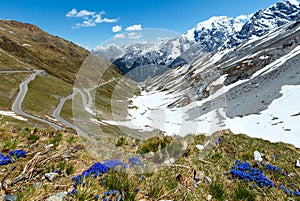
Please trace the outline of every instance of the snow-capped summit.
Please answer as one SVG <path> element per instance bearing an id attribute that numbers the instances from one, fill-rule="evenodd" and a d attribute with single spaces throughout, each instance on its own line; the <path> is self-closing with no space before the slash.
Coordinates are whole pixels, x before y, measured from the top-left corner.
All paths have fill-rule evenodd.
<path id="1" fill-rule="evenodd" d="M 241 30 L 236 36 L 232 37 L 230 43 L 233 44 L 237 44 L 253 36 L 257 36 L 259 37 L 285 24 L 296 20 L 300 18 L 300 8 L 299 3 L 295 0 L 292 0 L 284 2 L 279 2 L 266 9 L 257 11 L 250 19 L 249 21 L 245 23 Z"/>
<path id="2" fill-rule="evenodd" d="M 209 19 L 199 23 L 193 28 L 189 30 L 184 34 L 183 33 L 183 37 L 185 37 L 192 41 L 198 41 L 201 39 L 200 32 L 204 32 L 209 33 L 207 32 L 213 33 L 211 34 L 218 32 L 216 31 L 220 31 L 227 34 L 233 34 L 241 30 L 243 24 L 241 21 L 225 16 L 214 16 L 210 18 Z"/>
<path id="3" fill-rule="evenodd" d="M 228 39 L 228 38 L 237 33 L 242 29 L 243 23 L 240 21 L 236 19 L 225 16 L 214 16 L 207 20 L 199 23 L 193 28 L 187 31 L 183 36 L 191 41 L 196 42 L 201 49 L 207 52 L 210 52 L 217 49 L 223 45 Z"/>
<path id="4" fill-rule="evenodd" d="M 291 4 L 299 6 L 299 4 L 298 0 L 288 0 Z"/>

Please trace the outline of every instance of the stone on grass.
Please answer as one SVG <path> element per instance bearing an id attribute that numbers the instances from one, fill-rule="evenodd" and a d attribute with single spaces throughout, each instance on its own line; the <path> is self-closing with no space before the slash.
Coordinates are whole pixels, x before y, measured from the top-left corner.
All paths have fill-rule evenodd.
<path id="1" fill-rule="evenodd" d="M 260 152 L 256 151 L 254 151 L 254 160 L 259 162 L 263 161 L 262 156 L 262 154 Z"/>
<path id="2" fill-rule="evenodd" d="M 52 181 L 56 178 L 57 178 L 59 174 L 57 173 L 46 173 L 45 176 L 46 179 L 50 181 Z"/>
<path id="3" fill-rule="evenodd" d="M 67 194 L 67 192 L 59 192 L 61 193 L 57 193 L 49 197 L 48 197 L 47 201 L 63 201 L 64 198 Z"/>
<path id="4" fill-rule="evenodd" d="M 16 195 L 5 195 L 4 200 L 5 201 L 17 201 L 18 200 L 18 196 Z"/>
<path id="5" fill-rule="evenodd" d="M 300 163 L 299 160 L 296 160 L 294 163 L 295 167 L 299 168 L 300 167 Z"/>
<path id="6" fill-rule="evenodd" d="M 175 163 L 175 159 L 173 158 L 171 158 L 169 159 L 163 162 L 165 163 L 163 164 L 170 165 Z"/>
<path id="7" fill-rule="evenodd" d="M 209 184 L 213 183 L 212 182 L 211 178 L 207 176 L 205 176 L 205 182 Z"/>
<path id="8" fill-rule="evenodd" d="M 200 144 L 196 145 L 196 148 L 201 151 L 202 150 L 204 149 L 204 146 Z"/>

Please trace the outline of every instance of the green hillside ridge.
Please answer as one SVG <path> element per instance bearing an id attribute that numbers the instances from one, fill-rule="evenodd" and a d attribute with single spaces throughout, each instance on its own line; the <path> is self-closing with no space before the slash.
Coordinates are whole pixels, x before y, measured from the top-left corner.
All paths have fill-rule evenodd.
<path id="1" fill-rule="evenodd" d="M 0 65 L 5 70 L 28 69 L 42 69 L 55 76 L 71 84 L 74 80 L 77 72 L 85 58 L 89 55 L 89 51 L 73 43 L 56 36 L 53 36 L 45 32 L 39 28 L 33 25 L 10 20 L 1 20 L 0 23 L 0 46 Z"/>

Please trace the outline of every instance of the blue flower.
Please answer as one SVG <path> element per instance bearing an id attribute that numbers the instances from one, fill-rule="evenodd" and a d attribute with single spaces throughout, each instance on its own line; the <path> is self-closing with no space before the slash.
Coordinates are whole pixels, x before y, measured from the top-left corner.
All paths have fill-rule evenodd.
<path id="1" fill-rule="evenodd" d="M 13 161 L 11 157 L 12 156 L 3 156 L 1 153 L 0 155 L 0 165 L 7 165 L 8 163 L 12 163 Z"/>
<path id="2" fill-rule="evenodd" d="M 113 192 L 114 197 L 118 192 L 119 191 L 114 189 Z"/>
<path id="3" fill-rule="evenodd" d="M 27 154 L 26 155 L 26 151 L 22 150 L 16 150 L 9 152 L 9 155 L 14 157 L 17 158 L 21 158 L 19 157 L 25 158 Z"/>
<path id="4" fill-rule="evenodd" d="M 77 190 L 75 189 L 74 188 L 71 192 L 72 195 L 73 193 L 73 195 L 77 194 Z"/>
<path id="5" fill-rule="evenodd" d="M 110 196 L 111 192 L 112 191 L 108 190 L 104 192 L 104 196 L 107 197 L 105 196 Z"/>
<path id="6" fill-rule="evenodd" d="M 104 166 L 105 164 L 108 168 L 115 169 L 118 167 L 128 168 L 127 167 L 127 165 L 116 159 L 111 159 L 113 160 L 105 160 L 104 163 L 105 161 Z"/>
<path id="7" fill-rule="evenodd" d="M 247 161 L 241 162 L 237 160 L 236 162 L 236 166 L 233 166 L 230 171 L 234 178 L 234 180 L 237 178 L 242 179 L 246 181 L 253 181 L 258 184 L 262 187 L 266 186 L 267 187 L 274 187 L 274 186 L 273 182 L 264 175 L 262 170 L 261 170 L 257 168 L 253 168 L 249 163 L 245 162 Z"/>

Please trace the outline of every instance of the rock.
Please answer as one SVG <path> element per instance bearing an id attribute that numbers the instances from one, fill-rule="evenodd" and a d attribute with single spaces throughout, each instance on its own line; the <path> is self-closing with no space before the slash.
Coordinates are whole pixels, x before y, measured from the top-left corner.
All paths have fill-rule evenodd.
<path id="1" fill-rule="evenodd" d="M 145 157 L 149 159 L 154 157 L 156 155 L 152 152 L 148 152 L 150 153 L 145 154 Z"/>
<path id="2" fill-rule="evenodd" d="M 5 179 L 5 183 L 7 186 L 11 186 L 13 183 L 13 181 L 9 179 L 7 179 L 6 181 Z"/>
<path id="3" fill-rule="evenodd" d="M 206 200 L 208 201 L 212 200 L 212 195 L 208 194 L 210 195 L 207 195 Z"/>
<path id="4" fill-rule="evenodd" d="M 4 200 L 5 201 L 17 201 L 18 200 L 18 196 L 16 195 L 5 195 Z"/>
<path id="5" fill-rule="evenodd" d="M 199 173 L 194 176 L 194 180 L 199 181 L 203 181 L 205 177 L 204 173 L 201 171 Z"/>
<path id="6" fill-rule="evenodd" d="M 169 159 L 163 162 L 165 163 L 163 164 L 170 165 L 175 163 L 175 159 L 173 158 L 171 158 Z"/>
<path id="7" fill-rule="evenodd" d="M 57 173 L 46 173 L 45 176 L 46 179 L 50 181 L 52 181 L 56 178 L 57 178 L 59 174 Z"/>
<path id="8" fill-rule="evenodd" d="M 196 145 L 196 148 L 201 151 L 202 150 L 204 149 L 204 146 L 200 144 Z"/>
<path id="9" fill-rule="evenodd" d="M 13 184 L 15 184 L 22 180 L 23 178 L 24 180 L 25 174 L 23 173 L 21 174 L 15 178 L 13 182 L 15 183 Z"/>
<path id="10" fill-rule="evenodd" d="M 52 144 L 48 144 L 50 145 L 46 145 L 45 148 L 48 149 L 52 147 L 54 147 L 54 145 Z"/>
<path id="11" fill-rule="evenodd" d="M 48 197 L 47 201 L 63 201 L 64 198 L 66 194 L 67 196 L 67 192 L 59 192 L 61 193 L 57 193 L 49 197 Z"/>
<path id="12" fill-rule="evenodd" d="M 60 156 L 64 159 L 67 159 L 71 157 L 68 153 L 64 153 Z"/>
<path id="13" fill-rule="evenodd" d="M 261 153 L 257 151 L 254 151 L 254 160 L 260 162 L 263 160 L 262 157 Z"/>
<path id="14" fill-rule="evenodd" d="M 191 182 L 194 187 L 197 188 L 198 188 L 198 185 L 194 180 Z"/>
<path id="15" fill-rule="evenodd" d="M 118 195 L 117 200 L 117 201 L 121 201 L 122 199 L 122 195 Z"/>
<path id="16" fill-rule="evenodd" d="M 36 189 L 40 187 L 40 182 L 35 182 L 33 185 L 34 188 Z"/>
<path id="17" fill-rule="evenodd" d="M 299 160 L 296 160 L 294 163 L 295 167 L 299 168 L 300 167 L 300 163 Z"/>
<path id="18" fill-rule="evenodd" d="M 212 182 L 211 178 L 207 176 L 205 176 L 205 182 L 209 184 L 213 183 Z"/>

